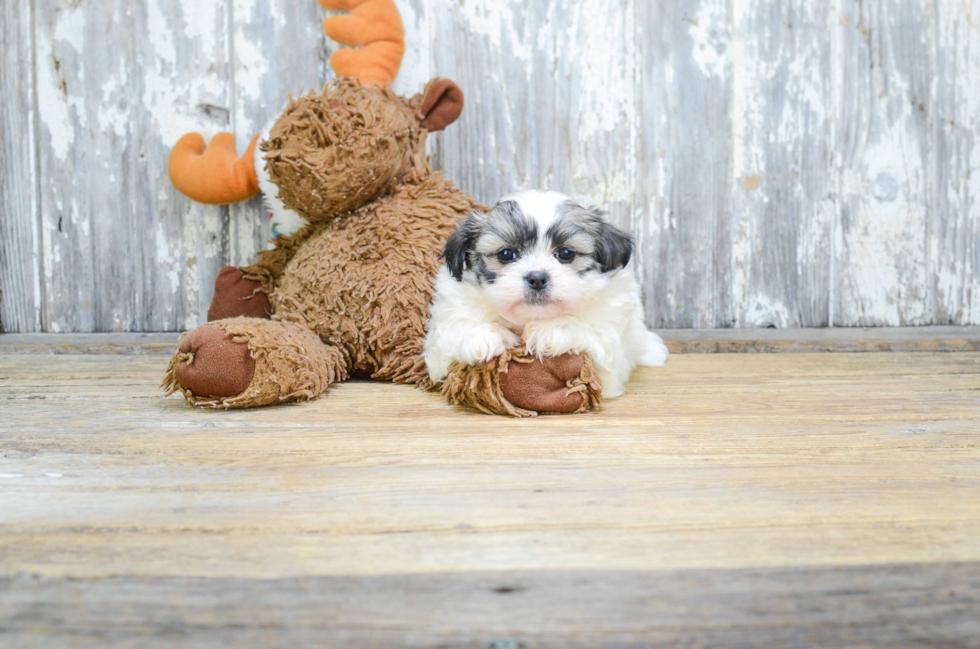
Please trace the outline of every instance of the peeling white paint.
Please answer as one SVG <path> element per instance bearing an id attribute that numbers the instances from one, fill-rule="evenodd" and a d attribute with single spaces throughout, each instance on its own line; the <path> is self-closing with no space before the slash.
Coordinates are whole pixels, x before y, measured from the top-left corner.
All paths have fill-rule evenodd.
<path id="1" fill-rule="evenodd" d="M 200 39 L 201 46 L 205 48 L 219 37 L 224 26 L 225 4 L 217 2 L 203 2 L 199 0 L 179 0 L 179 5 L 182 18 L 182 33 L 189 39 Z"/>
<path id="2" fill-rule="evenodd" d="M 174 246 L 162 224 L 158 224 L 154 233 L 155 255 L 156 263 L 158 264 L 160 273 L 166 278 L 169 283 L 170 290 L 175 293 L 180 285 L 181 274 L 182 270 L 179 266 L 179 261 L 175 255 Z"/>
<path id="3" fill-rule="evenodd" d="M 845 304 L 845 314 L 867 324 L 925 324 L 928 320 L 928 305 L 925 297 L 927 282 L 925 261 L 927 229 L 925 203 L 921 194 L 924 181 L 921 160 L 914 150 L 900 121 L 881 133 L 881 140 L 867 148 L 862 159 L 865 167 L 859 172 L 870 192 L 854 198 L 850 225 L 845 234 L 845 250 L 849 281 L 845 288 L 855 305 Z M 894 195 L 889 192 L 875 196 L 874 183 L 882 178 L 886 178 L 900 188 Z"/>
<path id="4" fill-rule="evenodd" d="M 125 70 L 122 70 L 122 82 L 115 76 L 110 76 L 101 86 L 102 96 L 98 114 L 99 127 L 103 133 L 112 133 L 119 137 L 125 137 L 129 133 L 131 127 L 129 123 L 130 115 L 129 107 L 125 103 Z"/>
<path id="5" fill-rule="evenodd" d="M 202 264 L 192 252 L 199 247 L 199 240 L 202 235 L 202 223 L 206 218 L 206 214 L 213 212 L 207 206 L 199 205 L 192 205 L 187 216 L 187 224 L 184 229 L 181 249 L 186 260 L 181 268 L 174 268 L 172 273 L 177 276 L 178 280 L 182 280 L 183 298 L 189 307 L 182 325 L 184 329 L 190 330 L 202 323 L 201 311 L 198 306 L 200 302 Z M 171 276 L 171 287 L 173 282 Z"/>
<path id="6" fill-rule="evenodd" d="M 393 84 L 395 91 L 405 96 L 412 96 L 422 91 L 426 83 L 438 74 L 433 73 L 431 61 L 432 56 L 431 43 L 432 39 L 431 28 L 425 11 L 417 11 L 410 0 L 397 0 L 396 4 L 401 14 L 408 42 L 399 73 Z"/>
<path id="7" fill-rule="evenodd" d="M 764 328 L 769 327 L 786 328 L 792 325 L 788 309 L 785 304 L 768 298 L 762 295 L 756 295 L 748 301 L 744 316 L 744 326 L 749 327 Z"/>
<path id="8" fill-rule="evenodd" d="M 601 0 L 575 3 L 571 17 L 564 15 L 568 26 L 562 32 L 556 56 L 566 56 L 573 47 L 588 55 L 577 57 L 576 64 L 580 86 L 578 94 L 578 138 L 582 143 L 602 133 L 628 128 L 634 107 L 634 74 L 629 57 L 625 57 L 621 48 L 632 40 L 632 23 L 624 15 L 606 10 L 610 2 Z M 609 47 L 610 43 L 623 44 L 619 47 Z"/>
<path id="9" fill-rule="evenodd" d="M 199 30 L 195 35 L 197 42 L 195 49 L 201 53 L 201 58 L 193 61 L 198 71 L 188 79 L 178 68 L 176 36 L 184 36 L 179 29 L 178 15 L 166 15 L 161 7 L 170 6 L 172 11 L 178 8 L 155 1 L 147 4 L 148 19 L 147 34 L 151 55 L 144 68 L 144 89 L 142 101 L 158 128 L 161 140 L 168 147 L 173 145 L 184 133 L 203 130 L 208 137 L 214 134 L 215 129 L 205 129 L 197 109 L 199 104 L 214 104 L 219 106 L 224 103 L 225 84 L 219 68 L 215 64 L 220 49 L 218 38 L 220 31 L 216 28 Z M 215 21 L 223 18 L 223 4 L 215 0 L 204 0 L 198 4 L 190 18 L 199 15 L 213 16 Z"/>
<path id="10" fill-rule="evenodd" d="M 527 62 L 531 61 L 531 53 L 522 34 L 518 33 L 517 28 L 518 21 L 515 17 L 515 11 L 524 13 L 524 4 L 522 0 L 450 0 L 451 6 L 465 23 L 468 34 L 487 37 L 492 49 L 499 51 L 505 51 L 514 58 Z M 543 36 L 539 36 L 536 42 L 540 43 Z"/>
<path id="11" fill-rule="evenodd" d="M 688 19 L 689 25 L 688 31 L 693 43 L 692 59 L 705 77 L 723 77 L 727 75 L 730 58 L 731 32 L 731 23 L 724 3 L 707 2 L 701 4 L 698 12 Z"/>
<path id="12" fill-rule="evenodd" d="M 37 42 L 38 102 L 39 119 L 48 131 L 52 151 L 59 160 L 65 161 L 75 141 L 75 133 L 72 116 L 84 127 L 86 117 L 80 94 L 84 83 L 84 67 L 81 56 L 84 46 L 86 23 L 86 13 L 79 8 L 69 6 L 57 11 L 52 38 L 40 37 Z M 75 67 L 70 87 L 67 80 L 69 63 Z"/>
<path id="13" fill-rule="evenodd" d="M 269 70 L 269 63 L 266 51 L 258 44 L 249 39 L 244 31 L 236 31 L 235 39 L 236 74 L 235 78 L 236 88 L 239 97 L 254 101 L 262 99 L 262 81 Z M 280 98 L 269 98 L 270 102 L 285 106 L 286 96 Z M 259 125 L 254 124 L 248 129 L 253 132 L 258 129 Z M 292 91 L 297 93 L 302 92 L 303 88 Z"/>

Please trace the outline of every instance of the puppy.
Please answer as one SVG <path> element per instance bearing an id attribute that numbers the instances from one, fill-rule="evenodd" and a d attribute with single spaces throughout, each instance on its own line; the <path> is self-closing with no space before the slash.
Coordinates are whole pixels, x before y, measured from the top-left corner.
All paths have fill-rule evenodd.
<path id="1" fill-rule="evenodd" d="M 626 382 L 636 365 L 663 366 L 669 353 L 661 338 L 645 327 L 639 288 L 629 264 L 634 246 L 632 237 L 604 221 L 600 210 L 582 207 L 563 194 L 547 191 L 526 191 L 506 196 L 487 213 L 474 213 L 466 219 L 448 241 L 443 255 L 445 262 L 437 277 L 424 352 L 430 378 L 437 383 L 445 378 L 453 361 L 474 365 L 486 362 L 523 343 L 529 352 L 541 358 L 585 351 L 591 358 L 601 380 L 606 400 L 624 394 Z"/>

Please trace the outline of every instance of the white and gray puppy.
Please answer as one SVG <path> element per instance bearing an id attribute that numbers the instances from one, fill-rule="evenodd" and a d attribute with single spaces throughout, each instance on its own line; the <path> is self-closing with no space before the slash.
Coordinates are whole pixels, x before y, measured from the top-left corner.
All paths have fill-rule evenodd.
<path id="1" fill-rule="evenodd" d="M 604 221 L 601 211 L 583 207 L 561 193 L 546 191 L 526 191 L 506 196 L 487 213 L 474 213 L 464 221 L 445 246 L 445 264 L 438 274 L 424 351 L 430 378 L 437 383 L 445 378 L 454 360 L 473 365 L 486 362 L 523 342 L 529 352 L 540 357 L 585 352 L 591 357 L 603 385 L 603 398 L 620 396 L 635 365 L 663 366 L 669 354 L 661 339 L 645 327 L 639 288 L 629 264 L 633 250 L 632 237 Z"/>

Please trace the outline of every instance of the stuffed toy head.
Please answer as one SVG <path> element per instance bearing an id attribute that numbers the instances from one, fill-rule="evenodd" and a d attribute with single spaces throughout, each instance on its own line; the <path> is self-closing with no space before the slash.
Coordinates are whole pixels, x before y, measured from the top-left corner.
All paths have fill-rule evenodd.
<path id="1" fill-rule="evenodd" d="M 278 196 L 287 208 L 297 212 L 310 222 L 319 222 L 358 207 L 383 195 L 425 156 L 426 119 L 422 111 L 425 94 L 406 100 L 398 96 L 387 86 L 381 88 L 364 86 L 356 81 L 343 79 L 329 85 L 320 93 L 314 93 L 292 100 L 260 146 L 271 182 L 280 190 Z M 429 84 L 426 92 L 431 93 L 458 90 L 452 82 L 439 80 Z"/>
<path id="2" fill-rule="evenodd" d="M 191 199 L 208 204 L 228 204 L 250 199 L 263 190 L 310 223 L 321 222 L 370 202 L 389 191 L 414 166 L 424 159 L 426 133 L 441 130 L 457 119 L 463 108 L 463 93 L 453 81 L 435 78 L 420 95 L 405 99 L 393 92 L 390 85 L 399 69 L 404 50 L 404 28 L 393 0 L 318 0 L 324 8 L 350 12 L 324 20 L 324 30 L 330 38 L 359 49 L 340 49 L 331 56 L 331 65 L 340 78 L 323 89 L 289 101 L 287 108 L 265 134 L 257 134 L 242 157 L 236 155 L 234 137 L 229 133 L 218 134 L 206 148 L 203 137 L 195 132 L 182 137 L 173 149 L 169 164 L 169 174 L 176 188 Z"/>

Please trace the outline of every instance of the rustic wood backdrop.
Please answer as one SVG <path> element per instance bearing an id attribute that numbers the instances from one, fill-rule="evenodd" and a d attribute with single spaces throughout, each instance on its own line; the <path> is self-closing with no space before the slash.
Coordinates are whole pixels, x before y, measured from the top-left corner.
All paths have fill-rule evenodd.
<path id="1" fill-rule="evenodd" d="M 637 263 L 651 324 L 660 327 L 713 327 L 980 324 L 980 175 L 972 178 L 980 159 L 980 0 L 399 0 L 410 42 L 396 89 L 413 94 L 433 75 L 454 78 L 468 94 L 462 119 L 430 142 L 434 162 L 484 202 L 522 187 L 550 187 L 603 206 L 638 237 Z M 222 265 L 246 263 L 265 242 L 269 225 L 258 200 L 230 208 L 195 205 L 174 191 L 165 173 L 169 149 L 184 131 L 234 131 L 240 146 L 283 107 L 286 94 L 320 86 L 331 77 L 327 59 L 335 47 L 320 31 L 324 13 L 313 0 L 0 0 L 0 123 L 0 326 L 7 331 L 169 331 L 193 327 L 205 318 L 215 274 Z"/>

